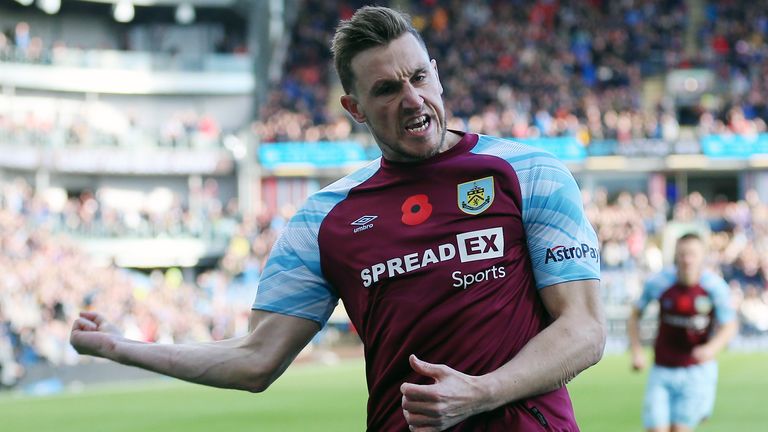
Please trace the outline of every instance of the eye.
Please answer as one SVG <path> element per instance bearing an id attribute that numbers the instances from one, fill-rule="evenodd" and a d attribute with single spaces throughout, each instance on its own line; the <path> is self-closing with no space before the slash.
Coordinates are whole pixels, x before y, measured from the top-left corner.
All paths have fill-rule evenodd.
<path id="1" fill-rule="evenodd" d="M 378 87 L 375 90 L 374 94 L 378 96 L 381 95 L 386 95 L 390 94 L 395 91 L 395 86 L 391 84 L 383 84 Z"/>
<path id="2" fill-rule="evenodd" d="M 412 81 L 415 82 L 421 82 L 425 80 L 426 80 L 426 74 L 422 74 L 415 75 Z"/>

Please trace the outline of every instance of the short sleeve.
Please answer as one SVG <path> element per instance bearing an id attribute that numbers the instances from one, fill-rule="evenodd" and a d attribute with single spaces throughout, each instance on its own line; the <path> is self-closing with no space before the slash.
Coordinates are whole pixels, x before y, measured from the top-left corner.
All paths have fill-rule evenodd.
<path id="1" fill-rule="evenodd" d="M 322 222 L 335 206 L 347 197 L 350 190 L 372 176 L 380 166 L 380 159 L 376 159 L 364 167 L 330 185 L 309 197 L 302 209 L 292 218 L 275 244 L 262 274 L 252 308 L 309 319 L 317 322 L 322 328 L 338 303 L 339 297 L 324 277 L 321 268 L 318 235 Z"/>
<path id="2" fill-rule="evenodd" d="M 652 286 L 649 281 L 646 281 L 643 287 L 642 293 L 639 297 L 635 302 L 634 305 L 638 310 L 642 312 L 654 298 L 651 294 L 652 292 Z"/>
<path id="3" fill-rule="evenodd" d="M 736 312 L 730 300 L 730 292 L 728 284 L 720 277 L 712 273 L 707 273 L 703 278 L 702 283 L 703 287 L 709 294 L 714 305 L 715 313 L 715 317 L 718 322 L 722 324 L 736 319 Z"/>
<path id="4" fill-rule="evenodd" d="M 675 283 L 676 275 L 675 271 L 672 269 L 665 269 L 663 271 L 648 278 L 644 284 L 642 292 L 638 299 L 635 301 L 634 305 L 638 310 L 642 311 L 647 307 L 649 303 L 660 298 L 663 292 L 670 288 Z"/>
<path id="5" fill-rule="evenodd" d="M 317 235 L 324 213 L 314 209 L 310 201 L 307 206 L 301 209 L 291 220 L 275 244 L 261 277 L 252 309 L 262 310 L 309 319 L 317 322 L 320 326 L 324 326 L 338 302 L 338 298 L 332 291 L 329 285 L 322 276 Z"/>
<path id="6" fill-rule="evenodd" d="M 562 163 L 550 155 L 540 153 L 532 158 L 528 166 L 516 170 L 521 185 L 523 222 L 526 232 L 528 247 L 538 289 L 565 282 L 600 278 L 600 256 L 596 234 L 584 211 L 580 191 L 572 175 Z"/>

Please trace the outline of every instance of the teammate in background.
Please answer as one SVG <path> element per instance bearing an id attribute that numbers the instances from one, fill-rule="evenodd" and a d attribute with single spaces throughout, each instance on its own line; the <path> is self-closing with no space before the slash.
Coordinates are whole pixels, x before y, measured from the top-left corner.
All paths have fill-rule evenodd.
<path id="1" fill-rule="evenodd" d="M 86 313 L 75 322 L 70 340 L 80 353 L 99 356 L 198 383 L 260 392 L 269 387 L 326 321 L 341 298 L 364 344 L 369 395 L 367 428 L 372 431 L 538 431 L 578 431 L 565 383 L 601 358 L 606 337 L 599 297 L 599 255 L 596 236 L 584 214 L 577 184 L 562 163 L 541 150 L 496 138 L 447 129 L 437 66 L 407 16 L 388 8 L 364 7 L 338 26 L 331 50 L 345 93 L 340 102 L 356 121 L 367 124 L 384 157 L 311 196 L 277 241 L 260 281 L 252 314 L 250 335 L 207 344 L 148 344 L 127 340 L 99 314 Z"/>
<path id="2" fill-rule="evenodd" d="M 653 300 L 658 300 L 660 305 L 658 334 L 655 343 L 655 363 L 650 371 L 644 400 L 643 423 L 649 432 L 679 432 L 692 431 L 702 421 L 710 416 L 714 407 L 717 378 L 717 365 L 715 359 L 737 332 L 738 327 L 735 312 L 730 303 L 728 286 L 722 278 L 704 269 L 706 250 L 703 240 L 696 234 L 685 234 L 677 240 L 674 258 L 675 269 L 664 271 L 648 280 L 641 295 L 631 313 L 628 325 L 633 370 L 645 369 L 646 359 L 639 335 L 639 320 L 645 307 Z"/>

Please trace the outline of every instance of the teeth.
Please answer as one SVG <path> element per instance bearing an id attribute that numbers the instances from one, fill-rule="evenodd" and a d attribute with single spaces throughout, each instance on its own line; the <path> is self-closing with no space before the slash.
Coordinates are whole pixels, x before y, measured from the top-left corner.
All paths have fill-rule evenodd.
<path id="1" fill-rule="evenodd" d="M 417 128 L 414 128 L 410 129 L 411 131 L 416 132 L 420 132 L 426 130 L 426 129 L 428 125 L 426 122 L 423 125 Z"/>
<path id="2" fill-rule="evenodd" d="M 425 115 L 421 115 L 423 116 L 418 117 L 415 121 L 405 127 L 410 131 L 415 132 L 419 132 L 423 131 L 427 128 L 428 124 L 428 117 Z"/>

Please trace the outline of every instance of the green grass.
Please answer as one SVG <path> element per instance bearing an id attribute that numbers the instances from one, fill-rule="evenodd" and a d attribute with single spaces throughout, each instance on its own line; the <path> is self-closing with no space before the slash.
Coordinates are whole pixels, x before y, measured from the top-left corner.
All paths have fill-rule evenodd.
<path id="1" fill-rule="evenodd" d="M 634 432 L 642 430 L 640 421 L 642 400 L 647 373 L 631 373 L 629 356 L 607 356 L 596 366 L 579 375 L 569 386 L 579 424 L 584 432 Z M 768 430 L 768 353 L 743 354 L 739 353 L 726 353 L 720 357 L 720 376 L 715 411 L 711 419 L 698 428 L 697 432 L 762 432 Z"/>
<path id="2" fill-rule="evenodd" d="M 68 393 L 47 397 L 31 397 L 12 395 L 0 395 L 0 432 L 129 432 L 261 431 L 364 431 L 366 395 L 364 380 L 364 367 L 361 361 L 351 361 L 335 366 L 298 365 L 293 367 L 264 394 L 256 395 L 243 392 L 214 389 L 168 380 L 87 389 L 79 393 Z M 584 432 L 632 432 L 641 430 L 639 417 L 645 374 L 631 374 L 627 356 L 606 356 L 599 365 L 582 374 L 569 386 L 580 425 Z M 699 432 L 768 431 L 768 367 L 768 353 L 758 354 L 726 354 L 721 360 L 721 379 L 716 410 L 713 418 L 700 428 Z"/>

